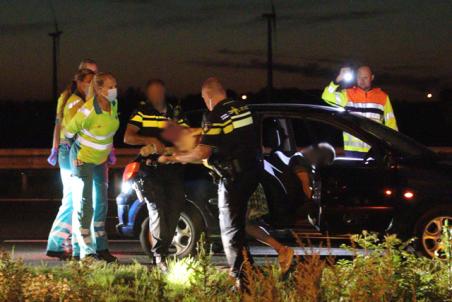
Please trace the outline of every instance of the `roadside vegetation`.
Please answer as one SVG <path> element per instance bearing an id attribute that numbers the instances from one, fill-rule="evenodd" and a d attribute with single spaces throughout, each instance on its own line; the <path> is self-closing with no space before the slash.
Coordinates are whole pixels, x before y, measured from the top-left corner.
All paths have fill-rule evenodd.
<path id="1" fill-rule="evenodd" d="M 161 274 L 158 270 L 137 264 L 125 265 L 82 262 L 69 262 L 59 267 L 31 267 L 18 260 L 13 260 L 7 252 L 0 252 L 0 301 L 125 301 L 242 301 L 323 301 L 452 301 L 452 230 L 445 229 L 443 239 L 445 244 L 444 253 L 433 260 L 417 256 L 406 251 L 406 246 L 411 242 L 402 242 L 394 236 L 389 236 L 380 241 L 377 235 L 364 232 L 360 235 L 353 236 L 350 250 L 355 252 L 355 257 L 348 259 L 336 259 L 332 257 L 321 257 L 317 254 L 298 258 L 292 270 L 284 276 L 279 273 L 279 269 L 271 260 L 258 270 L 253 270 L 250 265 L 246 265 L 245 269 L 250 281 L 250 294 L 244 298 L 232 290 L 233 284 L 226 271 L 212 265 L 209 253 L 200 244 L 197 257 L 170 262 L 170 272 L 166 275 Z M 357 248 L 364 249 L 364 253 L 358 253 Z"/>

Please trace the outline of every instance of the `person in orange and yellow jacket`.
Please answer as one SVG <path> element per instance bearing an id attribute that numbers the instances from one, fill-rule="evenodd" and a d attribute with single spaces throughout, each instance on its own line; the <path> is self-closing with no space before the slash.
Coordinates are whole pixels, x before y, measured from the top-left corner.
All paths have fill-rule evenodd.
<path id="1" fill-rule="evenodd" d="M 331 82 L 323 91 L 322 98 L 328 104 L 335 106 L 343 107 L 350 112 L 366 117 L 383 124 L 397 131 L 398 131 L 397 123 L 389 97 L 384 91 L 379 88 L 372 87 L 372 83 L 374 79 L 374 75 L 369 66 L 360 66 L 356 72 L 356 86 L 349 88 L 338 90 L 340 86 L 352 81 L 354 76 L 353 71 L 347 67 L 342 68 L 335 81 Z M 368 144 L 349 134 L 344 132 L 343 136 L 344 142 L 344 149 L 346 157 L 363 158 L 370 148 Z"/>

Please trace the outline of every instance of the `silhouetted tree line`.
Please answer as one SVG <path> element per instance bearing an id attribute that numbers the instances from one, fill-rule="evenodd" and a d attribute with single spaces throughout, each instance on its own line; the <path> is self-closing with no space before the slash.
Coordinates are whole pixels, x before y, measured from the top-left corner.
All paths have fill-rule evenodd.
<path id="1" fill-rule="evenodd" d="M 56 104 L 54 102 L 38 101 L 15 102 L 7 101 L 0 101 L 0 127 L 1 131 L 0 148 L 50 148 L 54 121 Z M 441 102 L 424 102 L 420 103 L 393 101 L 393 105 L 400 129 L 404 133 L 429 146 L 452 146 L 452 105 L 451 90 L 443 90 L 441 94 Z M 144 94 L 140 88 L 129 87 L 120 95 L 119 104 L 121 127 L 115 138 L 115 147 L 125 147 L 122 141 L 124 130 L 130 115 L 145 98 Z M 272 98 L 279 103 L 297 103 L 325 105 L 320 98 L 321 90 L 300 90 L 296 88 L 289 88 L 285 89 L 274 89 Z M 206 108 L 200 94 L 190 94 L 180 99 L 173 96 L 167 96 L 170 103 L 181 108 L 183 112 Z M 267 93 L 264 89 L 256 93 L 247 93 L 249 103 L 266 103 Z M 241 96 L 229 89 L 228 96 L 236 98 Z"/>

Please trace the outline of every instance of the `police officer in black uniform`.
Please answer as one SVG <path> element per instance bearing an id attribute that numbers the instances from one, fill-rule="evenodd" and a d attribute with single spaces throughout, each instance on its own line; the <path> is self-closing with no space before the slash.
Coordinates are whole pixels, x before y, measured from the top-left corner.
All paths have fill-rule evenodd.
<path id="1" fill-rule="evenodd" d="M 146 174 L 144 185 L 145 197 L 149 200 L 148 205 L 150 232 L 152 235 L 151 243 L 157 266 L 163 271 L 167 271 L 166 259 L 185 200 L 184 184 L 183 179 L 183 166 L 180 164 L 172 165 L 154 165 L 146 167 L 143 172 Z M 159 154 L 163 154 L 168 147 L 172 147 L 171 143 L 163 139 L 161 135 L 168 121 L 175 120 L 174 111 L 171 105 L 166 102 L 165 97 L 165 86 L 162 80 L 157 79 L 149 80 L 146 86 L 146 92 L 147 100 L 145 104 L 140 104 L 138 109 L 133 113 L 128 123 L 124 138 L 125 143 L 131 145 L 142 145 L 151 146 L 152 153 Z M 182 119 L 177 122 L 182 123 Z"/>
<path id="2" fill-rule="evenodd" d="M 200 143 L 194 150 L 184 154 L 177 154 L 169 160 L 185 163 L 190 162 L 196 162 L 208 158 L 210 164 L 220 176 L 218 191 L 218 199 L 220 226 L 223 245 L 228 262 L 231 268 L 231 275 L 241 281 L 243 281 L 242 267 L 244 260 L 243 254 L 248 252 L 245 240 L 245 231 L 247 204 L 250 197 L 257 187 L 259 168 L 257 138 L 252 116 L 246 104 L 242 101 L 237 101 L 227 98 L 225 91 L 220 82 L 217 78 L 208 78 L 202 86 L 202 96 L 209 111 L 204 120 L 202 136 Z"/>

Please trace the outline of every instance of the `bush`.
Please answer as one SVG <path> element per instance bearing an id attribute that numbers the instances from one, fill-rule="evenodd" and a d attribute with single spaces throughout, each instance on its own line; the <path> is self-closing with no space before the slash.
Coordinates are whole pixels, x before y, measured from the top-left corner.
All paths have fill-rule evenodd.
<path id="1" fill-rule="evenodd" d="M 427 259 L 408 252 L 406 247 L 411 242 L 402 242 L 394 236 L 386 236 L 382 242 L 376 234 L 366 233 L 352 237 L 352 247 L 346 247 L 355 253 L 354 258 L 337 260 L 333 257 L 323 258 L 314 253 L 298 258 L 290 272 L 282 277 L 277 266 L 270 262 L 257 269 L 246 263 L 245 270 L 249 286 L 249 294 L 242 296 L 232 289 L 235 282 L 228 277 L 227 271 L 221 270 L 211 264 L 211 256 L 206 251 L 203 244 L 199 245 L 197 257 L 173 261 L 169 265 L 172 271 L 167 275 L 161 274 L 158 270 L 135 263 L 130 265 L 93 263 L 88 261 L 70 262 L 59 267 L 32 267 L 24 265 L 22 261 L 15 261 L 5 252 L 0 253 L 0 301 L 122 301 L 242 301 L 270 302 L 276 301 L 452 301 L 452 270 L 450 252 L 452 234 L 448 231 L 444 233 L 446 245 L 443 258 Z M 363 248 L 365 252 L 359 253 L 355 247 Z"/>

